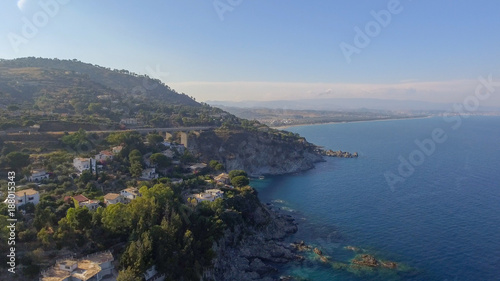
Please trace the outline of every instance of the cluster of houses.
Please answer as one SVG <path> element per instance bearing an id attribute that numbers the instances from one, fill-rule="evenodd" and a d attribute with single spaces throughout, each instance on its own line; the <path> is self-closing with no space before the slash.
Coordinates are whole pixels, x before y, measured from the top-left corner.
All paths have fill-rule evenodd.
<path id="1" fill-rule="evenodd" d="M 137 188 L 131 187 L 122 190 L 118 193 L 109 193 L 104 196 L 104 204 L 109 205 L 119 203 L 123 203 L 125 204 L 138 197 L 141 196 Z M 32 203 L 36 206 L 40 201 L 40 196 L 39 192 L 31 188 L 29 189 L 20 190 L 14 193 L 14 203 L 17 209 L 18 208 L 28 203 Z M 89 199 L 80 193 L 79 195 L 63 197 L 65 202 L 71 204 L 75 202 L 81 207 L 86 207 L 90 210 L 96 210 L 100 205 L 100 200 L 93 200 Z M 8 204 L 9 197 L 3 202 Z"/>
<path id="2" fill-rule="evenodd" d="M 66 196 L 64 199 L 65 202 L 70 203 L 71 203 L 72 200 L 77 203 L 79 207 L 86 207 L 90 210 L 96 210 L 100 205 L 100 201 L 98 200 L 91 200 L 84 196 L 85 195 L 79 194 L 81 195 L 72 196 L 74 197 Z"/>
<path id="3" fill-rule="evenodd" d="M 97 281 L 116 280 L 116 274 L 113 263 L 114 257 L 110 251 L 105 251 L 92 254 L 76 260 L 74 257 L 70 257 L 57 260 L 54 265 L 41 273 L 39 281 Z M 145 281 L 165 281 L 165 274 L 161 274 L 156 269 L 154 265 L 144 272 L 143 275 Z"/>
<path id="4" fill-rule="evenodd" d="M 107 280 L 116 280 L 113 276 L 114 265 L 113 264 L 114 258 L 110 251 L 98 252 L 80 259 L 68 258 L 57 260 L 55 265 L 41 273 L 40 281 L 100 281 L 108 277 L 113 278 Z"/>
<path id="5" fill-rule="evenodd" d="M 104 202 L 106 205 L 110 205 L 120 203 L 128 203 L 136 198 L 141 196 L 137 188 L 133 187 L 129 187 L 120 191 L 120 193 L 107 193 L 104 197 Z"/>
<path id="6" fill-rule="evenodd" d="M 195 199 L 198 203 L 203 201 L 207 201 L 212 202 L 219 198 L 222 198 L 224 193 L 224 192 L 218 189 L 209 189 L 204 192 L 199 193 L 195 194 L 192 194 L 187 197 L 190 199 Z"/>
<path id="7" fill-rule="evenodd" d="M 212 188 L 200 193 L 191 194 L 187 196 L 188 201 L 191 199 L 195 199 L 198 203 L 203 201 L 207 201 L 212 202 L 219 198 L 223 198 L 224 192 L 221 190 L 216 188 Z M 222 187 L 233 188 L 230 184 L 230 179 L 228 174 L 226 173 L 222 173 L 214 177 L 214 180 L 217 186 Z"/>

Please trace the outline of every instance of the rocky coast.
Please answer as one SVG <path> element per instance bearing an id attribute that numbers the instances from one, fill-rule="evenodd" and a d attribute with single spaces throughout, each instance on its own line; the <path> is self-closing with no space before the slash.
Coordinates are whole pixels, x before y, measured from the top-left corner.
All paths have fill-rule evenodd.
<path id="1" fill-rule="evenodd" d="M 232 280 L 249 281 L 254 280 L 269 281 L 277 279 L 278 269 L 277 267 L 286 263 L 303 259 L 289 243 L 284 242 L 284 239 L 297 231 L 297 224 L 295 220 L 292 216 L 283 214 L 269 205 L 265 206 L 261 204 L 254 212 L 254 219 L 255 225 L 242 224 L 237 226 L 232 230 L 226 230 L 223 237 L 212 247 L 217 256 L 214 261 L 214 268 L 206 274 L 216 280 Z"/>

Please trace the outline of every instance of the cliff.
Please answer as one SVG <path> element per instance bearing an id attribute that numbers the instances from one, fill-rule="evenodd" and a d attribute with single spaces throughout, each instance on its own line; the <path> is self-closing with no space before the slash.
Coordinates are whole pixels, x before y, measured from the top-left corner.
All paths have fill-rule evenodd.
<path id="1" fill-rule="evenodd" d="M 216 254 L 216 258 L 213 261 L 213 269 L 205 272 L 205 276 L 214 280 L 237 280 L 241 281 L 260 280 L 276 280 L 278 273 L 277 266 L 293 261 L 302 259 L 304 258 L 294 253 L 293 247 L 283 241 L 284 238 L 297 231 L 297 225 L 295 221 L 291 216 L 281 214 L 270 207 L 262 205 L 257 199 L 253 199 L 247 197 L 247 200 L 254 201 L 253 207 L 242 212 L 244 218 L 247 213 L 249 216 L 238 223 L 226 229 L 222 238 L 217 241 L 212 248 Z"/>
<path id="2" fill-rule="evenodd" d="M 314 163 L 323 161 L 322 156 L 315 150 L 315 146 L 309 143 L 303 138 L 298 137 L 289 133 L 275 130 L 263 131 L 241 130 L 228 130 L 220 129 L 190 135 L 189 142 L 189 149 L 206 161 L 214 159 L 224 164 L 227 170 L 243 169 L 250 175 L 275 175 L 291 173 L 308 170 L 314 167 Z"/>

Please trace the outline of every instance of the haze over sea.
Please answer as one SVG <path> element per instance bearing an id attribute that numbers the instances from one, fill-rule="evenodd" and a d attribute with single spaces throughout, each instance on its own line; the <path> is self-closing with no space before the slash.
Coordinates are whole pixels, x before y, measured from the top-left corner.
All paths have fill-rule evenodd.
<path id="1" fill-rule="evenodd" d="M 343 247 L 348 246 L 358 247 L 382 260 L 391 260 L 401 265 L 399 271 L 377 270 L 369 272 L 343 270 L 311 260 L 286 266 L 280 274 L 300 276 L 309 280 L 500 280 L 500 117 L 475 116 L 461 119 L 462 123 L 455 131 L 452 127 L 455 123 L 446 123 L 442 117 L 416 119 L 334 124 L 294 127 L 287 130 L 303 135 L 309 141 L 329 149 L 360 153 L 358 159 L 328 158 L 314 169 L 300 174 L 272 177 L 252 182 L 263 202 L 270 202 L 295 216 L 299 222 L 299 231 L 290 240 L 303 240 L 307 243 L 318 247 L 334 261 L 348 263 L 356 254 Z M 436 128 L 442 128 L 448 137 L 443 144 L 436 144 L 435 152 L 425 158 L 424 163 L 416 167 L 414 173 L 391 190 L 384 176 L 388 170 L 398 175 L 399 155 L 408 160 L 409 154 L 418 148 L 414 141 L 428 139 Z"/>

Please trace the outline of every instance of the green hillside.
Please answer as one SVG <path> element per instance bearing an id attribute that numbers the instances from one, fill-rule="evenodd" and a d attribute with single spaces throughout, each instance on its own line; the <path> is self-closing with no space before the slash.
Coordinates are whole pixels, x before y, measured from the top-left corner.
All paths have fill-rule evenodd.
<path id="1" fill-rule="evenodd" d="M 67 60 L 32 58 L 22 58 L 13 60 L 0 60 L 0 130 L 23 127 L 46 122 L 62 121 L 69 123 L 67 130 L 78 130 L 78 124 L 109 124 L 108 128 L 117 128 L 123 119 L 134 118 L 142 127 L 167 127 L 203 125 L 208 126 L 217 126 L 222 124 L 221 115 L 224 111 L 197 102 L 185 94 L 180 94 L 160 81 L 144 75 L 137 75 L 124 70 L 114 70 L 80 62 L 76 60 Z"/>

